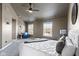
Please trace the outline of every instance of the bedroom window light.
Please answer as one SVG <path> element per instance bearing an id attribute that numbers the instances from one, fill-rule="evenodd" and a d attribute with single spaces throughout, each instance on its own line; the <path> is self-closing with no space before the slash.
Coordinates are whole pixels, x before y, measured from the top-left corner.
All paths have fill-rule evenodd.
<path id="1" fill-rule="evenodd" d="M 43 25 L 43 36 L 52 37 L 52 22 L 44 22 Z"/>
<path id="2" fill-rule="evenodd" d="M 33 24 L 28 24 L 28 33 L 31 35 L 33 35 Z"/>

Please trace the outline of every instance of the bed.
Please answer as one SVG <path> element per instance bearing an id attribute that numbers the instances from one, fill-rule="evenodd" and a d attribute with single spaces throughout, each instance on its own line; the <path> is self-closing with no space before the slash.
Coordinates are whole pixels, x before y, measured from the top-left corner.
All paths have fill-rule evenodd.
<path id="1" fill-rule="evenodd" d="M 53 40 L 49 40 L 45 38 L 36 38 L 33 40 L 27 40 L 26 39 L 27 43 L 24 43 L 20 44 L 20 45 L 19 49 L 20 47 L 19 51 L 19 55 L 22 56 L 58 56 L 58 53 L 56 51 L 56 45 L 57 41 Z"/>
<path id="2" fill-rule="evenodd" d="M 34 40 L 28 40 L 30 39 L 26 40 L 27 42 L 26 43 L 22 43 L 20 46 L 19 53 L 20 56 L 58 56 L 59 55 L 56 51 L 56 44 L 59 42 L 54 40 L 49 40 L 45 38 L 34 38 Z M 79 30 L 71 30 L 68 32 L 68 36 L 67 37 L 69 38 L 66 38 L 66 43 L 62 51 L 61 56 L 72 56 L 76 55 L 74 56 L 79 56 Z"/>
<path id="3" fill-rule="evenodd" d="M 73 30 L 69 30 L 68 35 L 66 38 L 66 43 L 64 48 L 62 52 L 62 56 L 79 56 L 79 30 L 75 29 L 71 29 Z"/>

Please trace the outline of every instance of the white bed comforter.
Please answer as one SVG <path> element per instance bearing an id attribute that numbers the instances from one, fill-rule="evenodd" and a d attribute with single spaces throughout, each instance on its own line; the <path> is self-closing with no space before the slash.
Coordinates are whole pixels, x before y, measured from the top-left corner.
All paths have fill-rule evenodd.
<path id="1" fill-rule="evenodd" d="M 48 41 L 41 42 L 29 43 L 22 43 L 20 46 L 20 51 L 19 49 L 20 55 L 21 56 L 52 56 L 50 55 L 55 56 L 57 56 L 58 55 L 56 51 L 56 45 L 57 41 L 52 40 L 48 40 Z"/>

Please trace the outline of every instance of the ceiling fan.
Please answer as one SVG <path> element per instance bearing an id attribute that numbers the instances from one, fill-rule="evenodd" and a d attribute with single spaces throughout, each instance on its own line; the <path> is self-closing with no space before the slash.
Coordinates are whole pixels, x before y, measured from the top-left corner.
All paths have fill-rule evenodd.
<path id="1" fill-rule="evenodd" d="M 32 3 L 29 3 L 29 9 L 25 10 L 31 13 L 34 11 L 38 12 L 39 11 L 41 10 L 35 9 L 32 8 Z"/>

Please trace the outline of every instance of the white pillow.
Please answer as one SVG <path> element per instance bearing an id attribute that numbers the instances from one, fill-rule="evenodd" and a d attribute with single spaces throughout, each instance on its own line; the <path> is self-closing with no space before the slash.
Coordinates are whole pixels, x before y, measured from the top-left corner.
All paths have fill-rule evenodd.
<path id="1" fill-rule="evenodd" d="M 60 37 L 58 41 L 59 42 L 64 41 L 65 37 L 64 35 Z"/>
<path id="2" fill-rule="evenodd" d="M 74 43 L 70 41 L 72 40 L 68 37 L 66 37 L 66 45 L 69 46 L 75 46 L 72 44 Z"/>
<path id="3" fill-rule="evenodd" d="M 62 51 L 62 54 L 60 55 L 65 56 L 73 56 L 75 53 L 76 47 L 72 46 L 68 46 L 66 44 Z"/>

